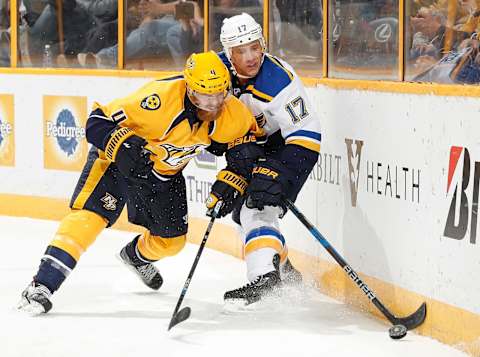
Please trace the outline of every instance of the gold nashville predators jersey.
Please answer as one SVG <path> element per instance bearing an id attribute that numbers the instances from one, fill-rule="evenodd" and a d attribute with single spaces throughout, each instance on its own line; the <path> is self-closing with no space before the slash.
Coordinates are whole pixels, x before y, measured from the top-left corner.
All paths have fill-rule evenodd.
<path id="1" fill-rule="evenodd" d="M 263 132 L 258 126 L 253 116 L 245 105 L 233 96 L 229 96 L 225 101 L 223 109 L 217 119 L 211 122 L 200 121 L 197 115 L 197 109 L 190 101 L 186 93 L 186 84 L 182 76 L 168 78 L 152 81 L 127 97 L 115 100 L 106 105 L 95 104 L 87 123 L 87 138 L 97 147 L 103 150 L 112 130 L 119 126 L 128 128 L 148 142 L 146 148 L 152 152 L 151 158 L 154 162 L 154 173 L 161 179 L 166 179 L 182 170 L 191 159 L 213 143 L 226 144 L 237 141 L 246 135 L 253 134 L 253 138 L 261 136 Z"/>

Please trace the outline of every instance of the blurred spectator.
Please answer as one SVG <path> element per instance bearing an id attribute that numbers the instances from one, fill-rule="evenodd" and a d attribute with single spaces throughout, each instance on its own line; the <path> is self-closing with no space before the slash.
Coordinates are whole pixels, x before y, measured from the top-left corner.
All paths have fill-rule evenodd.
<path id="1" fill-rule="evenodd" d="M 104 48 L 110 47 L 116 44 L 118 40 L 118 0 L 89 0 L 86 4 L 88 13 L 94 18 L 95 26 L 91 29 L 90 29 L 86 35 L 86 45 L 82 52 L 87 53 L 96 53 Z"/>
<path id="2" fill-rule="evenodd" d="M 480 30 L 479 26 L 480 12 L 477 0 L 457 0 L 453 2 L 446 0 L 438 0 L 419 8 L 416 14 L 410 18 L 411 45 L 408 54 L 406 72 L 406 79 L 411 79 L 415 81 L 426 81 L 444 83 L 466 83 L 471 84 L 480 82 L 480 58 L 478 54 L 478 43 L 477 34 Z"/>
<path id="3" fill-rule="evenodd" d="M 277 0 L 271 3 L 273 9 L 278 11 L 279 20 L 272 24 L 274 29 L 271 33 L 271 52 L 294 62 L 298 62 L 298 59 L 309 60 L 317 63 L 322 53 L 323 14 L 322 3 L 320 0 Z"/>
<path id="4" fill-rule="evenodd" d="M 0 67 L 10 67 L 10 5 L 9 0 L 0 0 Z"/>
<path id="5" fill-rule="evenodd" d="M 398 63 L 398 0 L 377 0 L 363 1 L 353 0 L 347 3 L 338 1 L 332 2 L 334 16 L 330 28 L 330 70 L 332 76 L 343 78 L 397 79 Z"/>
<path id="6" fill-rule="evenodd" d="M 171 54 L 177 67 L 181 68 L 185 62 L 187 57 L 192 53 L 203 52 L 204 44 L 204 20 L 203 18 L 204 4 L 203 0 L 197 1 L 185 1 L 193 6 L 193 17 L 186 17 L 175 13 L 175 18 L 180 22 L 170 28 L 167 33 L 167 43 Z"/>
<path id="7" fill-rule="evenodd" d="M 65 66 L 76 62 L 76 56 L 86 46 L 86 33 L 95 26 L 95 20 L 88 12 L 84 5 L 74 0 L 62 0 L 61 14 L 57 9 L 57 0 L 24 0 L 25 11 L 24 18 L 28 26 L 27 30 L 28 36 L 28 51 L 33 64 L 40 65 L 45 46 L 48 44 L 57 58 L 57 62 L 61 60 L 60 66 Z M 64 25 L 60 28 L 59 24 Z"/>
<path id="8" fill-rule="evenodd" d="M 222 47 L 219 38 L 223 21 L 225 18 L 240 14 L 244 12 L 252 16 L 258 23 L 263 24 L 263 8 L 262 3 L 258 0 L 213 0 L 213 6 L 210 6 L 209 11 L 210 18 L 209 27 L 209 31 L 210 49 L 216 51 L 222 50 Z"/>
<path id="9" fill-rule="evenodd" d="M 177 66 L 180 67 L 184 64 L 187 57 L 193 52 L 199 52 L 203 51 L 204 20 L 203 18 L 204 0 L 199 0 L 195 1 L 186 1 L 192 3 L 194 7 L 193 17 L 189 19 L 179 18 L 179 23 L 169 29 L 167 36 L 167 42 L 171 53 Z M 219 40 L 219 35 L 223 19 L 244 12 L 246 12 L 253 16 L 258 22 L 262 23 L 262 8 L 261 3 L 257 0 L 214 0 L 209 9 L 210 15 L 210 24 L 209 22 L 211 44 L 210 48 L 217 51 L 222 49 Z"/>
<path id="10" fill-rule="evenodd" d="M 137 2 L 129 2 L 127 14 L 127 36 L 125 42 L 125 55 L 126 61 L 133 60 L 151 60 L 155 63 L 160 58 L 169 60 L 171 57 L 166 38 L 168 29 L 177 23 L 173 16 L 175 2 L 171 1 L 153 0 L 141 0 Z M 118 44 L 101 50 L 96 55 L 97 62 L 100 67 L 111 67 L 116 63 L 118 52 Z"/>

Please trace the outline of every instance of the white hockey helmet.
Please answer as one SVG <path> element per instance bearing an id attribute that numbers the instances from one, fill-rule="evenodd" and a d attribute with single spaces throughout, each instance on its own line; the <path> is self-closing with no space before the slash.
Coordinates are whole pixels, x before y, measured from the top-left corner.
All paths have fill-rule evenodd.
<path id="1" fill-rule="evenodd" d="M 266 47 L 261 25 L 256 22 L 252 16 L 246 13 L 240 14 L 224 19 L 221 29 L 220 40 L 227 57 L 230 61 L 231 55 L 231 48 L 249 43 L 254 41 L 259 40 L 264 52 L 266 51 Z"/>

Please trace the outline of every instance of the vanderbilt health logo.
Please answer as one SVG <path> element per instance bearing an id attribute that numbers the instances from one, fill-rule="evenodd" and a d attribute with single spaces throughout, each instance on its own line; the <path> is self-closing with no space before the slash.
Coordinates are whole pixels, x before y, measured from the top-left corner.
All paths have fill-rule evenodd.
<path id="1" fill-rule="evenodd" d="M 357 197 L 359 190 L 360 181 L 363 177 L 365 184 L 362 189 L 382 197 L 408 201 L 415 203 L 419 203 L 420 199 L 420 182 L 421 170 L 416 168 L 400 165 L 393 162 L 384 162 L 373 160 L 365 160 L 364 169 L 362 172 L 362 149 L 365 145 L 364 141 L 346 138 L 345 142 L 347 150 L 348 172 L 352 208 L 357 205 Z"/>
<path id="2" fill-rule="evenodd" d="M 45 152 L 44 164 L 47 169 L 71 170 L 73 171 L 80 170 L 84 163 L 87 151 L 87 144 L 85 138 L 85 128 L 84 130 L 86 115 L 86 97 L 79 97 L 44 96 L 44 128 L 45 132 L 44 136 Z"/>
<path id="3" fill-rule="evenodd" d="M 362 153 L 365 146 L 365 141 L 345 138 L 346 152 L 346 160 L 341 154 L 321 152 L 317 164 L 312 171 L 310 178 L 317 181 L 327 184 L 340 186 L 342 175 L 346 175 L 349 188 L 352 207 L 356 207 L 358 202 L 358 193 L 363 192 L 373 194 L 379 198 L 402 200 L 414 203 L 419 203 L 420 199 L 420 186 L 421 170 L 416 168 L 400 165 L 394 162 L 388 162 L 366 159 Z"/>
<path id="4" fill-rule="evenodd" d="M 472 160 L 468 149 L 464 147 L 452 146 L 450 150 L 449 165 L 447 185 L 447 196 L 450 200 L 450 204 L 444 228 L 444 236 L 452 239 L 461 240 L 467 236 L 469 226 L 470 228 L 470 243 L 475 244 L 476 242 L 478 211 L 480 171 L 480 162 Z"/>
<path id="5" fill-rule="evenodd" d="M 14 99 L 13 95 L 0 95 L 0 165 L 5 166 L 14 166 L 15 162 L 15 158 L 14 151 L 15 153 L 14 140 L 14 114 L 13 105 Z"/>

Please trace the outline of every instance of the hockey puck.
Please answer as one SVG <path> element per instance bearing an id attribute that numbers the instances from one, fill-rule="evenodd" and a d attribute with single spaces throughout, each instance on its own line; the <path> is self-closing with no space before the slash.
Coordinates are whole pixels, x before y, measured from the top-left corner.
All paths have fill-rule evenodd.
<path id="1" fill-rule="evenodd" d="M 406 336 L 407 332 L 407 328 L 403 325 L 393 325 L 389 330 L 389 334 L 390 338 L 395 339 L 400 339 Z"/>

